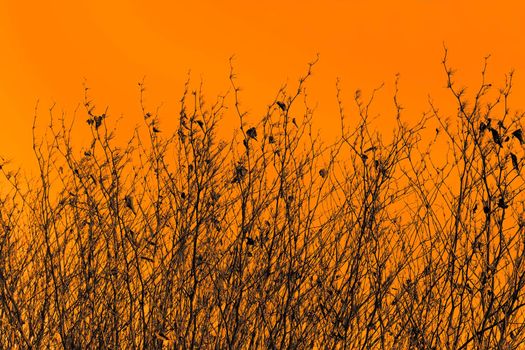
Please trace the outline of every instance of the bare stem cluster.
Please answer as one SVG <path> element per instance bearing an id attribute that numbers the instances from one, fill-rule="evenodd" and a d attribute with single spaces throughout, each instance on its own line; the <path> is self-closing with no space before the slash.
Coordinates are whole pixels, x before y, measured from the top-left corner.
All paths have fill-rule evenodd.
<path id="1" fill-rule="evenodd" d="M 313 109 L 309 105 L 305 87 L 316 61 L 311 63 L 295 89 L 284 85 L 259 121 L 251 122 L 241 106 L 236 77 L 231 66 L 231 93 L 207 104 L 200 88 L 192 92 L 189 80 L 182 97 L 177 129 L 172 135 L 160 126 L 159 114 L 150 112 L 143 103 L 144 83 L 139 83 L 144 124 L 123 147 L 117 147 L 107 111 L 99 115 L 86 91 L 85 110 L 91 137 L 88 145 L 80 150 L 73 146 L 71 125 L 54 116 L 44 138 L 34 137 L 34 150 L 39 166 L 39 179 L 29 181 L 2 162 L 0 169 L 3 175 L 0 203 L 0 343 L 3 348 L 80 348 L 181 349 L 205 348 L 334 349 L 516 349 L 524 345 L 525 254 L 522 114 L 512 112 L 508 102 L 512 86 L 512 73 L 499 91 L 486 81 L 486 63 L 479 88 L 471 98 L 456 83 L 445 53 L 443 64 L 458 113 L 446 118 L 431 100 L 429 112 L 411 126 L 403 121 L 396 85 L 392 134 L 386 140 L 373 127 L 369 111 L 375 92 L 367 100 L 359 90 L 355 95 L 354 125 L 349 125 L 337 85 L 342 134 L 334 143 L 326 146 L 312 130 Z M 230 143 L 218 139 L 217 128 L 231 97 L 240 125 Z M 429 133 L 431 122 L 438 126 Z"/>

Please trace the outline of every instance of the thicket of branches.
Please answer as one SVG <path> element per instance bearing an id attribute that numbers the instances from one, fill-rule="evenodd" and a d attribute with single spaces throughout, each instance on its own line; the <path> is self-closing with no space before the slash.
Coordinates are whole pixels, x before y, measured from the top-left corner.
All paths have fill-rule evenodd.
<path id="1" fill-rule="evenodd" d="M 433 103 L 418 122 L 405 123 L 396 87 L 393 101 L 392 134 L 383 136 L 374 129 L 369 110 L 375 91 L 366 99 L 359 90 L 355 94 L 356 113 L 347 118 L 338 92 L 341 136 L 332 144 L 323 143 L 312 128 L 313 113 L 304 89 L 316 61 L 294 87 L 283 86 L 260 120 L 249 118 L 240 105 L 239 90 L 232 66 L 230 93 L 206 104 L 201 89 L 192 91 L 189 81 L 182 96 L 178 127 L 172 134 L 143 103 L 144 84 L 140 84 L 144 123 L 125 146 L 118 147 L 110 116 L 97 110 L 86 92 L 85 105 L 86 117 L 76 127 L 89 129 L 92 137 L 86 145 L 72 139 L 73 124 L 54 116 L 45 137 L 33 137 L 40 177 L 30 180 L 1 163 L 0 232 L 0 343 L 3 348 L 116 348 L 181 349 L 204 348 L 229 349 L 247 348 L 448 349 L 515 349 L 524 344 L 525 239 L 522 116 L 508 106 L 513 81 L 510 73 L 499 89 L 486 81 L 486 60 L 480 85 L 468 93 L 457 86 L 445 54 L 443 65 L 449 90 L 458 108 L 454 115 L 443 115 Z M 216 130 L 225 113 L 236 113 L 239 123 L 231 142 L 220 141 Z"/>

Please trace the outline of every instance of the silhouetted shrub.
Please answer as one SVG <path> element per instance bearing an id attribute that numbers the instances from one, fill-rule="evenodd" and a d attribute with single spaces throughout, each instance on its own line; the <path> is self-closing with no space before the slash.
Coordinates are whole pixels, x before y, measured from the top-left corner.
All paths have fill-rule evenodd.
<path id="1" fill-rule="evenodd" d="M 140 84 L 144 124 L 123 148 L 116 145 L 110 114 L 98 113 L 85 92 L 86 119 L 76 127 L 89 128 L 92 136 L 87 145 L 71 140 L 72 127 L 62 118 L 53 117 L 47 136 L 33 138 L 40 176 L 32 181 L 2 163 L 3 179 L 0 202 L 0 342 L 3 348 L 214 348 L 218 349 L 265 348 L 512 349 L 522 346 L 525 273 L 525 253 L 522 115 L 509 109 L 512 73 L 498 92 L 486 79 L 484 65 L 481 84 L 471 97 L 456 87 L 445 54 L 444 65 L 449 89 L 458 106 L 456 115 L 445 117 L 431 101 L 430 111 L 411 124 L 403 121 L 396 85 L 392 134 L 384 136 L 374 130 L 369 111 L 375 91 L 367 101 L 359 90 L 355 95 L 357 125 L 349 126 L 339 94 L 341 135 L 333 144 L 325 145 L 311 129 L 313 113 L 304 90 L 315 60 L 294 89 L 282 88 L 259 121 L 251 123 L 241 109 L 233 66 L 230 77 L 232 90 L 212 104 L 205 104 L 201 90 L 192 91 L 189 81 L 182 96 L 178 127 L 172 134 L 142 102 L 144 86 Z M 239 120 L 238 131 L 227 144 L 216 133 L 230 99 Z"/>

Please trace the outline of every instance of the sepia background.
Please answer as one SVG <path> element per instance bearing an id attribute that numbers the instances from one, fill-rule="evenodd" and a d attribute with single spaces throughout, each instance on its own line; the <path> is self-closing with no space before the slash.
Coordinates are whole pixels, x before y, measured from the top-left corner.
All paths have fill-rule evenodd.
<path id="1" fill-rule="evenodd" d="M 335 348 L 428 349 L 522 349 L 525 342 L 525 148 L 523 4 L 517 2 L 461 1 L 228 1 L 112 1 L 24 3 L 0 0 L 0 111 L 0 344 L 1 348 L 294 349 Z"/>

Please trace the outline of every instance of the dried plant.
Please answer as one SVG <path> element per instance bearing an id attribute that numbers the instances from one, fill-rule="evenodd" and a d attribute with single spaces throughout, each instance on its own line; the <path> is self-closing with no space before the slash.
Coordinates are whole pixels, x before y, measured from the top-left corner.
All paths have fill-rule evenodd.
<path id="1" fill-rule="evenodd" d="M 104 348 L 191 349 L 195 348 L 346 349 L 517 349 L 524 345 L 525 237 L 522 114 L 511 109 L 512 72 L 499 90 L 486 80 L 487 59 L 483 68 L 480 87 L 470 95 L 457 86 L 445 52 L 443 63 L 448 87 L 458 111 L 448 116 L 429 100 L 429 112 L 411 124 L 405 122 L 396 82 L 392 134 L 379 134 L 369 111 L 378 89 L 366 99 L 361 91 L 355 92 L 355 112 L 347 119 L 339 82 L 337 86 L 341 135 L 327 146 L 311 127 L 314 116 L 305 88 L 317 60 L 312 61 L 296 86 L 283 86 L 269 103 L 265 115 L 256 121 L 242 109 L 233 62 L 230 73 L 231 91 L 207 104 L 201 86 L 194 91 L 188 78 L 182 98 L 177 128 L 173 133 L 144 103 L 144 81 L 139 84 L 144 125 L 123 146 L 115 140 L 117 125 L 107 111 L 98 113 L 86 90 L 84 119 L 74 125 L 50 110 L 51 125 L 39 137 L 35 110 L 34 151 L 38 164 L 38 176 L 30 179 L 3 161 L 0 166 L 3 176 L 0 201 L 0 343 L 3 348 Z M 225 113 L 234 113 L 240 123 L 229 143 L 221 140 L 216 129 Z M 73 139 L 72 132 L 76 127 L 88 129 L 91 136 L 85 145 Z"/>

